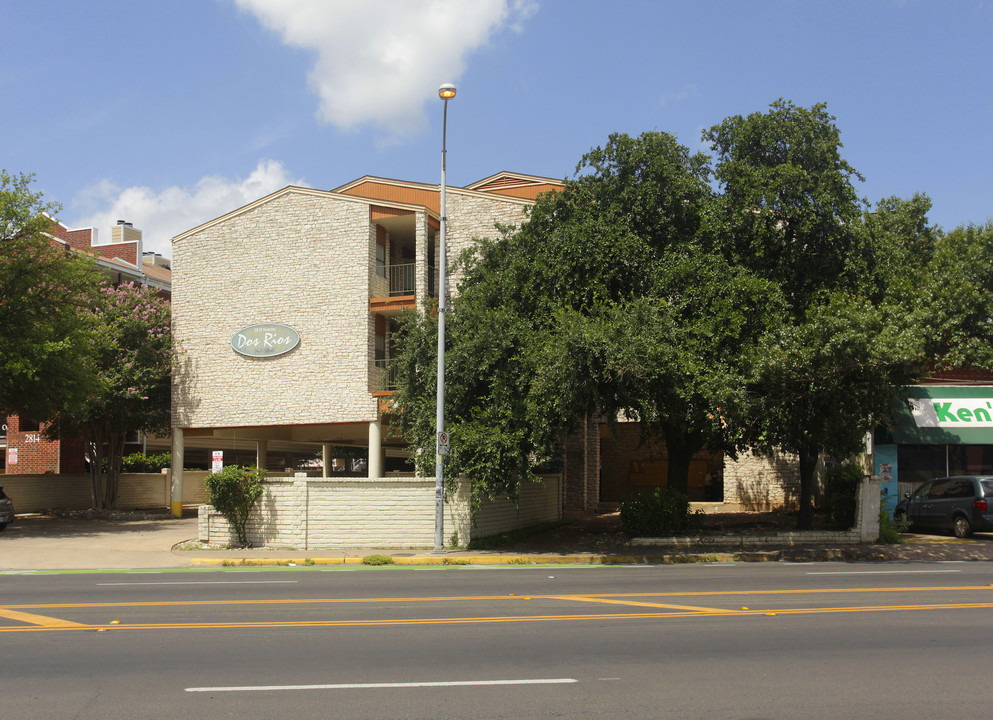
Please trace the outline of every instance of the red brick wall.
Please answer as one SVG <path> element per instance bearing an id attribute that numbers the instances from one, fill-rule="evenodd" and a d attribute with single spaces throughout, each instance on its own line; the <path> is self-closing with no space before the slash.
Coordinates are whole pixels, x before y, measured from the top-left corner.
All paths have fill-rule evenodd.
<path id="1" fill-rule="evenodd" d="M 138 246 L 136 242 L 123 242 L 107 245 L 99 245 L 91 248 L 101 256 L 109 259 L 118 258 L 136 265 L 140 265 L 140 261 L 138 257 Z"/>
<path id="2" fill-rule="evenodd" d="M 22 431 L 20 419 L 16 416 L 9 416 L 7 420 L 7 463 L 6 472 L 10 474 L 42 474 L 48 472 L 59 473 L 60 442 L 48 440 L 43 436 L 41 429 Z M 17 460 L 16 464 L 11 463 L 11 450 L 16 450 Z"/>
<path id="3" fill-rule="evenodd" d="M 946 382 L 953 381 L 983 384 L 993 384 L 993 372 L 987 370 L 972 368 L 959 368 L 959 369 L 940 371 L 934 373 L 928 377 L 921 379 L 920 384 L 932 384 L 936 382 Z"/>

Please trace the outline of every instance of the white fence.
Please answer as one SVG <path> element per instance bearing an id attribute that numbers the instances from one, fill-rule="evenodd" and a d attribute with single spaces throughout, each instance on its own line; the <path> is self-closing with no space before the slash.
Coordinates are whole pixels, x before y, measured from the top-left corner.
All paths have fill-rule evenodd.
<path id="1" fill-rule="evenodd" d="M 403 477 L 375 479 L 310 478 L 301 473 L 291 478 L 267 478 L 264 482 L 265 492 L 246 528 L 249 543 L 254 546 L 303 550 L 339 548 L 399 548 L 434 547 L 435 480 L 431 478 Z M 505 499 L 485 504 L 477 514 L 474 524 L 470 514 L 467 483 L 462 483 L 454 497 L 445 498 L 445 546 L 464 546 L 469 540 L 562 519 L 562 483 L 559 475 L 542 476 L 542 483 L 522 486 L 518 504 Z M 228 521 L 206 504 L 199 509 L 198 540 L 216 546 L 236 544 L 236 536 Z"/>
<path id="2" fill-rule="evenodd" d="M 15 513 L 27 513 L 40 512 L 51 509 L 82 510 L 91 507 L 90 476 L 85 474 L 33 475 L 0 474 L 0 486 L 13 501 Z M 116 508 L 124 510 L 170 508 L 170 475 L 167 469 L 161 473 L 124 473 L 120 475 Z M 204 471 L 185 471 L 183 486 L 183 504 L 201 504 L 207 501 L 203 479 L 208 473 Z"/>

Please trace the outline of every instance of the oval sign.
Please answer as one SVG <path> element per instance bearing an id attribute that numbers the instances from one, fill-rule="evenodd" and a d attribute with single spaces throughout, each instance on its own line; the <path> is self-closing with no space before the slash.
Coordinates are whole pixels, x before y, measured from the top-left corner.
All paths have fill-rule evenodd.
<path id="1" fill-rule="evenodd" d="M 280 324 L 258 324 L 246 327 L 233 335 L 230 342 L 233 349 L 240 354 L 251 357 L 273 357 L 288 352 L 298 345 L 300 338 L 298 333 L 291 327 Z"/>

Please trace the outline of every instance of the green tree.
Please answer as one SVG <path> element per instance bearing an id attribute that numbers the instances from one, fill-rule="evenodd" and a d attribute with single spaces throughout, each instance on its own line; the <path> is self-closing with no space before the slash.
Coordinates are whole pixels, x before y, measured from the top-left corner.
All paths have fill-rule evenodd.
<path id="1" fill-rule="evenodd" d="M 685 491 L 691 455 L 703 447 L 723 448 L 729 431 L 726 418 L 742 400 L 744 345 L 754 340 L 777 300 L 775 285 L 728 265 L 715 250 L 707 221 L 713 199 L 705 156 L 692 154 L 669 134 L 653 132 L 634 138 L 618 134 L 584 157 L 562 192 L 540 197 L 523 227 L 495 241 L 483 241 L 459 263 L 462 278 L 448 323 L 446 423 L 454 448 L 445 465 L 451 477 L 466 474 L 481 493 L 515 492 L 520 481 L 533 475 L 537 466 L 560 453 L 564 436 L 582 419 L 613 422 L 619 414 L 641 421 L 648 437 L 661 438 L 669 451 L 669 485 Z M 405 436 L 420 452 L 421 471 L 433 473 L 434 319 L 426 316 L 405 321 L 396 404 Z"/>
<path id="2" fill-rule="evenodd" d="M 171 367 L 170 307 L 168 301 L 147 287 L 128 283 L 116 287 L 103 284 L 100 299 L 92 308 L 93 328 L 94 366 L 101 383 L 78 408 L 57 413 L 47 432 L 51 434 L 78 433 L 87 445 L 91 468 L 91 500 L 95 509 L 112 507 L 116 501 L 125 439 L 132 431 L 167 432 L 169 427 Z M 102 478 L 100 470 L 106 458 L 106 477 Z"/>
<path id="3" fill-rule="evenodd" d="M 92 351 L 92 316 L 89 309 L 98 291 L 98 275 L 94 264 L 53 241 L 48 234 L 53 222 L 47 213 L 54 214 L 59 207 L 44 202 L 42 194 L 31 189 L 33 175 L 12 175 L 2 169 L 0 173 L 0 415 L 15 414 L 37 421 L 45 421 L 57 411 L 78 407 L 84 398 L 100 386 L 89 362 Z"/>
<path id="4" fill-rule="evenodd" d="M 863 179 L 841 156 L 840 131 L 822 103 L 806 109 L 781 100 L 772 104 L 768 112 L 733 117 L 703 133 L 716 153 L 715 174 L 721 186 L 724 247 L 730 260 L 779 285 L 785 304 L 781 322 L 758 343 L 754 373 L 749 385 L 753 405 L 749 430 L 742 438 L 767 449 L 778 448 L 798 455 L 800 475 L 800 529 L 811 527 L 818 455 L 826 453 L 844 457 L 858 450 L 870 424 L 888 411 L 893 386 L 911 382 L 924 364 L 923 339 L 913 311 L 891 290 L 900 284 L 888 281 L 894 277 L 906 278 L 904 258 L 913 251 L 912 242 L 927 240 L 920 211 L 925 202 L 903 208 L 895 201 L 882 206 L 886 217 L 872 224 L 864 221 L 865 201 L 859 198 L 852 181 Z M 895 211 L 917 222 L 901 228 Z M 904 256 L 893 251 L 904 244 Z"/>
<path id="5" fill-rule="evenodd" d="M 922 322 L 927 326 L 930 355 L 939 369 L 970 367 L 993 369 L 993 264 L 993 219 L 981 225 L 971 224 L 953 229 L 937 241 L 932 258 L 922 274 L 921 303 Z"/>

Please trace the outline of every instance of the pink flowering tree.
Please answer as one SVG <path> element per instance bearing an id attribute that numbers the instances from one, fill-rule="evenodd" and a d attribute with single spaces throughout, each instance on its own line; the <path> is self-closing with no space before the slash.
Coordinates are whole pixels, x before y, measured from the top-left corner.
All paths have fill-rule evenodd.
<path id="1" fill-rule="evenodd" d="M 150 433 L 168 432 L 170 407 L 171 345 L 170 302 L 147 287 L 128 283 L 117 286 L 104 284 L 90 310 L 95 327 L 91 357 L 84 361 L 100 380 L 100 387 L 89 395 L 79 410 L 57 414 L 51 429 L 53 433 L 77 432 L 83 437 L 90 463 L 92 504 L 95 509 L 111 508 L 116 502 L 123 449 L 127 435 L 135 431 Z M 106 475 L 100 473 L 106 459 Z"/>

